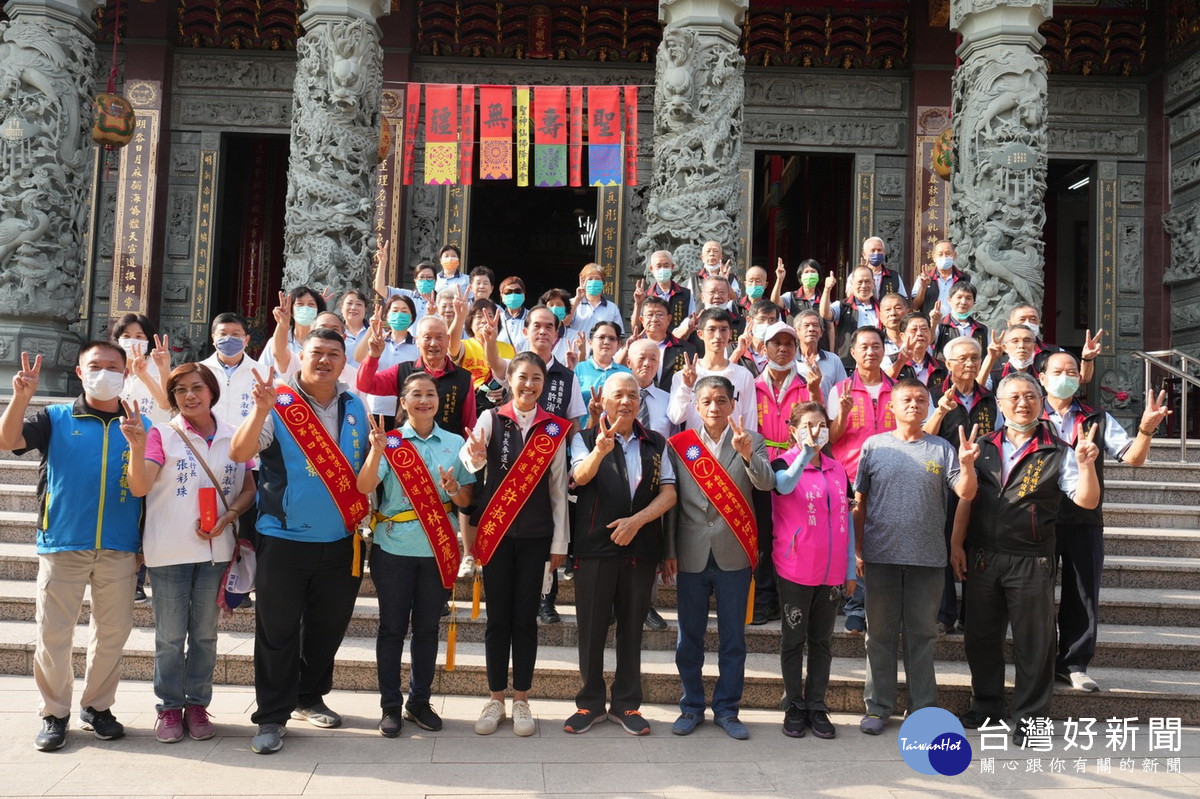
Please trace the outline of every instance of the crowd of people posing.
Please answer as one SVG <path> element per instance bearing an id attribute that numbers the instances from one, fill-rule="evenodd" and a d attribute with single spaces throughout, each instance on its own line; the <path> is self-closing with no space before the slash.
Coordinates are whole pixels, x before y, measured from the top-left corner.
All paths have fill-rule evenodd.
<path id="1" fill-rule="evenodd" d="M 539 624 L 559 623 L 555 602 L 560 570 L 574 582 L 581 687 L 564 731 L 579 734 L 608 719 L 635 736 L 651 732 L 640 712 L 642 629 L 668 626 L 655 607 L 656 585 L 676 585 L 680 713 L 670 731 L 687 736 L 710 715 L 732 739 L 750 737 L 738 716 L 746 661 L 745 625 L 779 621 L 784 735 L 834 738 L 826 700 L 837 615 L 850 634 L 866 634 L 865 733 L 880 734 L 898 709 L 898 650 L 902 632 L 909 712 L 938 703 L 933 647 L 940 635 L 964 634 L 973 692 L 964 726 L 1008 722 L 1016 741 L 1048 710 L 1055 677 L 1081 690 L 1099 690 L 1086 670 L 1095 650 L 1103 539 L 1103 457 L 1140 465 L 1167 410 L 1150 392 L 1135 435 L 1078 396 L 1100 352 L 1101 330 L 1076 355 L 1042 341 L 1038 308 L 1015 306 L 1003 331 L 990 332 L 974 317 L 975 290 L 944 240 L 910 292 L 873 236 L 845 286 L 813 260 L 799 265 L 796 290 L 783 292 L 788 270 L 751 267 L 735 278 L 716 241 L 703 245 L 701 271 L 683 280 L 667 251 L 652 253 L 626 319 L 595 263 L 583 267 L 575 290 L 551 289 L 531 303 L 519 276 L 499 281 L 482 265 L 465 275 L 453 245 L 413 270 L 413 288 L 389 287 L 380 254 L 371 299 L 359 290 L 334 298 L 308 286 L 281 293 L 274 333 L 257 362 L 247 352 L 250 324 L 233 311 L 212 320 L 212 357 L 172 367 L 169 344 L 143 315 L 122 317 L 107 340 L 82 345 L 77 369 L 83 395 L 24 416 L 39 381 L 41 357 L 25 354 L 0 424 L 0 449 L 41 452 L 35 679 L 42 698 L 37 749 L 62 748 L 72 708 L 71 641 L 86 589 L 90 587 L 91 631 L 80 722 L 102 740 L 125 734 L 111 709 L 144 561 L 155 613 L 157 740 L 206 739 L 217 733 L 209 717 L 220 614 L 232 605 L 222 577 L 245 537 L 255 546 L 255 753 L 279 751 L 289 720 L 336 728 L 343 720 L 324 700 L 333 685 L 334 662 L 368 569 L 378 597 L 377 663 L 383 736 L 396 737 L 407 720 L 428 731 L 443 727 L 431 703 L 441 620 L 458 577 L 481 578 L 486 613 L 485 654 L 488 695 L 474 732 L 491 735 L 510 717 L 515 735 L 531 736 Z M 702 678 L 710 604 L 716 602 L 719 677 L 709 697 Z M 1016 680 L 1009 707 L 1004 700 L 1004 641 L 1010 623 Z M 616 670 L 606 685 L 603 649 L 615 624 Z M 402 685 L 402 652 L 410 634 L 407 698 Z M 1056 619 L 1054 585 L 1061 569 L 1062 599 Z"/>

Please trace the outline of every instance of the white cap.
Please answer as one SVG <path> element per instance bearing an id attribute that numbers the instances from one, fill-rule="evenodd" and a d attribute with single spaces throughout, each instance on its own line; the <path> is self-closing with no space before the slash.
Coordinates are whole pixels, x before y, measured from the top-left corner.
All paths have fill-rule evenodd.
<path id="1" fill-rule="evenodd" d="M 763 336 L 762 341 L 765 342 L 769 341 L 779 334 L 784 333 L 789 335 L 799 343 L 799 335 L 795 329 L 787 323 L 782 321 L 774 323 L 768 327 Z"/>

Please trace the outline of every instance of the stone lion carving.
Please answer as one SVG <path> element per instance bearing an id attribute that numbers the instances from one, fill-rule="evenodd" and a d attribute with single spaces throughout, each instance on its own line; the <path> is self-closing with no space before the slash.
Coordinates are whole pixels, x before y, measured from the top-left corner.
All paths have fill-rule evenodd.
<path id="1" fill-rule="evenodd" d="M 973 273 L 978 279 L 980 315 L 989 326 L 1002 322 L 1011 306 L 1021 301 L 1041 307 L 1043 296 L 1043 243 L 1041 239 L 1045 218 L 1043 198 L 1046 187 L 1047 150 L 1046 85 L 1045 64 L 1039 55 L 1018 49 L 1000 52 L 990 51 L 973 57 L 954 75 L 956 163 L 951 194 L 951 234 L 962 257 L 974 263 Z"/>
<path id="2" fill-rule="evenodd" d="M 362 20 L 317 24 L 297 43 L 298 54 L 292 116 L 292 142 L 285 216 L 285 287 L 304 284 L 328 287 L 340 292 L 368 284 L 371 260 L 374 176 L 377 161 L 382 65 L 382 52 L 372 26 Z"/>
<path id="3" fill-rule="evenodd" d="M 711 239 L 721 242 L 727 255 L 736 256 L 738 233 L 738 166 L 741 160 L 745 63 L 735 44 L 682 27 L 667 26 L 658 50 L 655 101 L 655 150 L 645 233 L 637 241 L 641 258 L 658 249 L 671 251 L 684 279 L 698 272 L 700 265 L 698 243 Z"/>
<path id="4" fill-rule="evenodd" d="M 18 21 L 0 24 L 0 314 L 46 317 L 69 322 L 74 320 L 79 306 L 84 258 L 79 250 L 86 218 L 86 195 L 89 172 L 85 165 L 88 121 L 80 111 L 90 105 L 89 89 L 92 70 L 93 44 L 72 26 L 40 21 L 35 23 Z"/>

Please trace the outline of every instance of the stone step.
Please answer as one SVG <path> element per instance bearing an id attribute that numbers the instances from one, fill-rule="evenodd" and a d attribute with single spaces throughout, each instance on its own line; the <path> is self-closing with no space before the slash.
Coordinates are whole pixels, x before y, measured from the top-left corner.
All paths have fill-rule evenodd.
<path id="1" fill-rule="evenodd" d="M 1183 463 L 1166 460 L 1149 460 L 1141 466 L 1137 467 L 1106 459 L 1104 468 L 1106 480 L 1129 480 L 1195 483 L 1200 482 L 1200 463 Z"/>
<path id="2" fill-rule="evenodd" d="M 1172 558 L 1200 558 L 1200 527 L 1189 530 L 1165 529 L 1141 526 L 1141 523 L 1127 526 L 1117 525 L 1106 519 L 1107 524 L 1104 535 L 1106 553 L 1110 555 L 1121 555 Z"/>
<path id="3" fill-rule="evenodd" d="M 1149 505 L 1137 503 L 1118 503 L 1106 502 L 1104 506 L 1105 521 L 1107 525 L 1118 526 L 1143 526 L 1181 530 L 1200 530 L 1200 505 L 1159 504 Z"/>
<path id="4" fill-rule="evenodd" d="M 38 509 L 38 501 L 36 484 L 19 484 L 5 483 L 0 485 L 0 511 L 16 511 L 36 513 Z"/>
<path id="5" fill-rule="evenodd" d="M 1106 506 L 1113 504 L 1139 504 L 1151 506 L 1168 505 L 1191 506 L 1200 506 L 1200 483 L 1186 482 L 1157 481 L 1150 479 L 1109 479 L 1106 473 L 1105 489 L 1104 494 Z"/>
<path id="6" fill-rule="evenodd" d="M 1200 674 L 1193 669 L 1147 671 L 1096 666 L 1090 672 L 1105 689 L 1099 693 L 1084 693 L 1056 684 L 1051 714 L 1057 718 L 1179 717 L 1184 725 L 1200 724 Z M 456 648 L 456 669 L 445 671 L 445 644 L 441 644 L 433 689 L 436 694 L 486 695 L 483 644 L 460 641 Z M 579 687 L 577 650 L 573 647 L 540 646 L 534 686 L 538 698 L 573 699 Z M 333 685 L 338 689 L 374 691 L 377 687 L 374 639 L 348 636 L 339 650 Z M 783 690 L 777 653 L 752 653 L 747 656 L 743 707 L 776 708 Z M 253 637 L 251 633 L 231 632 L 219 636 L 215 683 L 246 685 L 253 684 Z M 827 702 L 833 712 L 861 712 L 866 659 L 834 657 Z M 680 689 L 673 651 L 645 651 L 642 657 L 642 679 L 645 702 L 667 704 L 677 703 Z M 0 621 L 0 672 L 12 674 L 31 674 L 36 631 L 33 622 Z M 965 712 L 970 694 L 969 670 L 963 662 L 938 662 L 939 704 L 955 713 Z M 124 680 L 152 680 L 153 674 L 154 633 L 151 629 L 135 628 L 127 641 L 122 672 Z M 74 664 L 77 675 L 83 675 L 88 628 L 79 625 L 74 636 Z M 704 668 L 706 687 L 710 693 L 717 674 L 715 654 L 710 650 Z M 611 674 L 616 659 L 611 649 L 606 651 L 606 669 Z M 1006 672 L 1011 686 L 1012 668 Z M 901 690 L 901 704 L 907 695 Z"/>
<path id="7" fill-rule="evenodd" d="M 1180 449 L 1180 442 L 1178 438 L 1155 437 L 1152 441 L 1148 461 L 1163 463 L 1200 463 L 1200 440 L 1190 438 L 1187 442 L 1186 455 L 1181 458 Z"/>
<path id="8" fill-rule="evenodd" d="M 31 546 L 35 543 L 36 537 L 37 516 L 35 512 L 27 511 L 8 511 L 0 510 L 0 543 L 19 543 Z"/>
<path id="9" fill-rule="evenodd" d="M 1192 667 L 1200 653 L 1200 628 L 1191 627 L 1101 623 L 1095 665 L 1129 668 L 1184 669 Z M 32 621 L 35 617 L 35 583 L 0 581 L 0 621 Z M 560 606 L 562 622 L 552 625 L 538 625 L 539 645 L 574 647 L 578 641 L 577 617 L 570 606 Z M 375 598 L 359 597 L 347 631 L 350 637 L 375 638 L 378 626 L 378 606 Z M 659 610 L 669 626 L 661 631 L 643 630 L 643 651 L 674 651 L 677 637 L 677 614 L 673 607 L 664 607 Z M 781 622 L 774 621 L 766 624 L 746 627 L 746 645 L 749 653 L 778 653 Z M 457 609 L 457 641 L 462 642 L 483 642 L 486 624 L 486 608 L 482 607 L 479 619 L 470 619 L 470 605 Z M 863 636 L 846 633 L 838 620 L 832 642 L 833 654 L 838 657 L 857 657 L 863 654 Z M 939 639 L 935 655 L 939 661 L 965 661 L 962 634 L 950 634 Z M 254 633 L 255 618 L 253 609 L 238 609 L 232 617 L 221 622 L 221 630 L 232 633 Z M 152 628 L 154 624 L 153 606 L 151 602 L 133 606 L 133 621 L 136 628 Z M 709 619 L 707 638 L 709 646 L 715 648 L 718 643 L 715 613 Z M 86 624 L 91 611 L 86 599 L 79 618 L 79 624 Z M 446 640 L 449 619 L 443 618 L 439 638 Z M 607 646 L 614 645 L 611 629 Z"/>
<path id="10" fill-rule="evenodd" d="M 38 460 L 19 460 L 10 458 L 0 459 L 0 485 L 14 484 L 21 485 L 36 485 L 38 473 Z"/>

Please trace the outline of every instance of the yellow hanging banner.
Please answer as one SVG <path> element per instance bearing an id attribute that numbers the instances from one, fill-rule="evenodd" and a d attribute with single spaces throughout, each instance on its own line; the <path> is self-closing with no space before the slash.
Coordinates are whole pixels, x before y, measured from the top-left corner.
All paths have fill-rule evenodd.
<path id="1" fill-rule="evenodd" d="M 516 147 L 517 161 L 516 168 L 517 186 L 526 188 L 529 184 L 530 125 L 530 87 L 518 87 L 516 92 L 517 102 L 517 132 Z"/>

